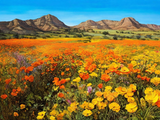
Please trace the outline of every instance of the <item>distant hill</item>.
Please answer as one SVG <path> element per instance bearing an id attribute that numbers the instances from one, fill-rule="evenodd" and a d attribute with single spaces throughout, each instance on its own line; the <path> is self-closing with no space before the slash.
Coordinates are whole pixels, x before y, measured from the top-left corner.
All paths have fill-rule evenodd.
<path id="1" fill-rule="evenodd" d="M 8 32 L 12 33 L 25 34 L 29 34 L 40 31 L 44 32 L 46 31 L 50 31 L 57 30 L 61 28 L 70 28 L 70 27 L 66 25 L 56 17 L 52 15 L 48 14 L 48 15 L 43 16 L 34 20 L 26 20 L 24 21 L 19 19 L 15 19 L 11 21 L 7 22 L 0 22 L 0 32 L 8 33 Z M 121 30 L 160 30 L 160 25 L 150 24 L 142 24 L 135 20 L 134 18 L 130 17 L 126 17 L 119 21 L 108 20 L 104 20 L 98 21 L 96 22 L 92 20 L 88 20 L 79 24 L 79 25 L 74 26 L 71 28 L 88 29 L 102 29 Z"/>
<path id="2" fill-rule="evenodd" d="M 87 29 L 105 29 L 120 30 L 158 30 L 160 29 L 160 25 L 158 26 L 159 25 L 149 24 L 141 24 L 133 18 L 131 17 L 128 17 L 124 18 L 120 21 L 107 20 L 103 20 L 96 22 L 92 20 L 88 20 L 79 24 L 80 25 L 73 26 L 74 28 Z"/>
<path id="3" fill-rule="evenodd" d="M 56 30 L 60 28 L 69 28 L 69 27 L 59 20 L 59 19 L 52 15 L 48 14 L 49 15 L 43 16 L 40 18 L 33 20 L 28 20 L 24 21 L 17 19 L 15 19 L 9 22 L 0 22 L 0 29 L 4 32 L 13 32 L 21 34 L 28 34 L 38 31 L 49 31 Z"/>

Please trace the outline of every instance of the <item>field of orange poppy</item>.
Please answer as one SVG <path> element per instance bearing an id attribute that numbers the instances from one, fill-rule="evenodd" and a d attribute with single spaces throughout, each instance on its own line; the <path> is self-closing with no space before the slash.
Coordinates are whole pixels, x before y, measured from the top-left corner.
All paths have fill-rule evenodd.
<path id="1" fill-rule="evenodd" d="M 48 119 L 53 120 L 97 120 L 106 119 L 110 120 L 131 119 L 159 119 L 160 105 L 160 41 L 126 40 L 92 40 L 88 43 L 84 42 L 84 39 L 59 38 L 57 39 L 20 39 L 0 40 L 0 110 L 0 119 L 5 120 L 34 120 L 39 119 L 44 120 Z"/>

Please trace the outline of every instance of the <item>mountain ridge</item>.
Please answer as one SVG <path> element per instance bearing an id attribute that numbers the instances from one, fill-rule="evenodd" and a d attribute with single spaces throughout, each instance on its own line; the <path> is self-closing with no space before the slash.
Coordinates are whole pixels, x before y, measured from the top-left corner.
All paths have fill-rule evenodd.
<path id="1" fill-rule="evenodd" d="M 48 14 L 36 19 L 32 19 L 26 20 L 15 19 L 11 21 L 6 21 L 0 22 L 0 31 L 5 33 L 10 32 L 21 34 L 30 34 L 34 32 L 41 31 L 41 32 L 59 30 L 57 29 L 64 28 L 70 28 L 89 29 L 102 29 L 119 30 L 160 30 L 160 25 L 152 24 L 142 24 L 135 20 L 134 18 L 130 17 L 126 17 L 120 20 L 121 21 L 109 20 L 102 20 L 98 21 L 88 20 L 84 22 L 82 22 L 78 25 L 70 27 L 65 24 L 56 17 L 50 14 Z"/>
<path id="2" fill-rule="evenodd" d="M 56 17 L 52 15 L 48 14 L 48 15 L 43 16 L 39 18 L 32 20 L 33 19 L 25 20 L 15 19 L 11 21 L 5 22 L 0 22 L 0 30 L 2 30 L 4 32 L 12 32 L 20 34 L 28 34 L 39 31 L 51 31 L 56 30 L 60 28 L 70 28 L 66 25 Z"/>
<path id="3" fill-rule="evenodd" d="M 100 29 L 98 28 L 104 29 L 119 30 L 160 30 L 160 25 L 152 24 L 142 24 L 135 20 L 135 19 L 131 17 L 127 17 L 120 20 L 121 21 L 107 20 L 102 20 L 95 22 L 94 20 L 94 24 L 93 24 L 86 26 L 86 24 L 88 21 L 88 20 L 79 24 L 80 25 L 72 26 L 75 28 L 84 29 L 93 28 Z"/>

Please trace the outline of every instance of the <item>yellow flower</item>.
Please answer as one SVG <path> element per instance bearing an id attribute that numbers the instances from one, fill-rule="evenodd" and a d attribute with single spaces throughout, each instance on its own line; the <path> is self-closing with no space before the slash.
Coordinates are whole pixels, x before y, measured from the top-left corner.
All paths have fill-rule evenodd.
<path id="1" fill-rule="evenodd" d="M 90 110 L 94 108 L 94 104 L 90 103 L 88 105 L 88 109 L 90 109 Z"/>
<path id="2" fill-rule="evenodd" d="M 96 96 L 100 97 L 104 94 L 100 91 L 97 91 L 95 94 Z"/>
<path id="3" fill-rule="evenodd" d="M 55 86 L 51 87 L 55 90 L 53 91 L 57 91 L 59 87 L 58 85 L 57 87 Z"/>
<path id="4" fill-rule="evenodd" d="M 135 102 L 135 99 L 132 97 L 128 97 L 127 100 L 130 104 L 131 103 Z"/>
<path id="5" fill-rule="evenodd" d="M 137 90 L 135 85 L 134 84 L 130 84 L 129 88 L 133 91 L 132 92 L 136 91 Z"/>
<path id="6" fill-rule="evenodd" d="M 73 82 L 77 82 L 77 83 L 81 81 L 81 78 L 79 77 L 75 78 L 77 79 L 73 79 Z"/>
<path id="7" fill-rule="evenodd" d="M 124 97 L 126 98 L 131 97 L 135 94 L 134 93 L 129 91 L 128 93 L 128 90 Z"/>
<path id="8" fill-rule="evenodd" d="M 103 99 L 102 97 L 98 97 L 96 100 L 98 101 L 96 102 L 100 102 L 104 100 Z"/>
<path id="9" fill-rule="evenodd" d="M 86 110 L 88 109 L 84 110 L 82 114 L 87 117 L 91 115 L 92 115 L 92 111 L 90 110 Z"/>
<path id="10" fill-rule="evenodd" d="M 93 72 L 89 75 L 92 77 L 97 77 L 98 76 L 97 73 Z"/>
<path id="11" fill-rule="evenodd" d="M 73 102 L 73 104 L 72 102 L 68 108 L 68 111 L 72 113 L 74 111 L 77 109 L 77 105 L 80 103 Z"/>
<path id="12" fill-rule="evenodd" d="M 120 105 L 118 103 L 114 102 L 113 101 L 110 105 L 109 103 L 109 108 L 114 111 L 117 112 L 121 111 L 120 110 Z"/>
<path id="13" fill-rule="evenodd" d="M 153 105 L 158 101 L 158 93 L 157 95 L 156 91 L 151 92 L 153 93 L 147 94 L 146 93 L 145 99 L 147 102 Z"/>
<path id="14" fill-rule="evenodd" d="M 138 110 L 137 104 L 138 103 L 135 102 L 127 104 L 125 109 L 130 113 L 132 113 L 136 112 L 137 108 Z"/>
<path id="15" fill-rule="evenodd" d="M 97 100 L 98 99 L 92 99 L 92 104 L 95 105 L 98 103 Z"/>
<path id="16" fill-rule="evenodd" d="M 70 82 L 70 78 L 69 78 L 64 79 L 68 82 L 69 80 Z"/>
<path id="17" fill-rule="evenodd" d="M 108 105 L 107 104 L 103 102 L 99 102 L 97 105 L 99 109 L 99 110 L 104 109 L 106 109 L 104 108 Z"/>
<path id="18" fill-rule="evenodd" d="M 145 91 L 143 92 L 146 94 L 152 94 L 153 90 L 154 91 L 151 87 L 147 87 Z"/>
<path id="19" fill-rule="evenodd" d="M 37 118 L 38 119 L 43 119 L 45 115 L 46 112 L 44 111 L 40 112 L 39 111 Z"/>
<path id="20" fill-rule="evenodd" d="M 137 65 L 137 62 L 135 61 L 131 61 L 132 65 L 135 66 Z"/>
<path id="21" fill-rule="evenodd" d="M 120 71 L 123 72 L 129 72 L 129 69 L 128 68 L 124 66 L 125 67 L 122 67 Z"/>
<path id="22" fill-rule="evenodd" d="M 57 108 L 58 104 L 53 104 L 55 105 L 51 108 L 53 109 Z"/>
<path id="23" fill-rule="evenodd" d="M 160 78 L 159 77 L 155 77 L 153 78 L 152 78 L 150 82 L 157 86 L 160 82 Z"/>
<path id="24" fill-rule="evenodd" d="M 112 89 L 112 87 L 110 86 L 106 86 L 105 89 L 105 91 L 111 91 Z"/>
<path id="25" fill-rule="evenodd" d="M 38 116 L 45 116 L 45 113 L 47 112 L 43 111 L 41 112 L 40 113 L 39 111 Z"/>
<path id="26" fill-rule="evenodd" d="M 159 75 L 160 74 L 160 70 L 156 70 L 155 73 L 155 74 Z"/>
<path id="27" fill-rule="evenodd" d="M 54 110 L 53 109 L 50 113 L 50 115 L 55 116 L 57 116 L 58 115 L 58 111 Z"/>
<path id="28" fill-rule="evenodd" d="M 38 119 L 43 119 L 45 117 L 43 116 L 37 116 L 37 119 L 40 120 Z"/>
<path id="29" fill-rule="evenodd" d="M 13 113 L 13 114 L 15 117 L 20 115 L 16 112 Z"/>
<path id="30" fill-rule="evenodd" d="M 84 101 L 82 105 L 80 105 L 81 108 L 86 109 L 88 108 L 89 104 L 88 102 Z"/>
<path id="31" fill-rule="evenodd" d="M 50 120 L 56 120 L 54 116 L 50 116 Z"/>
<path id="32" fill-rule="evenodd" d="M 88 83 L 87 86 L 92 86 L 92 83 Z"/>
<path id="33" fill-rule="evenodd" d="M 113 93 L 109 93 L 111 94 L 108 94 L 107 99 L 109 102 L 113 101 L 115 97 L 114 97 Z"/>
<path id="34" fill-rule="evenodd" d="M 24 109 L 25 108 L 25 104 L 21 104 L 20 107 L 20 109 Z"/>

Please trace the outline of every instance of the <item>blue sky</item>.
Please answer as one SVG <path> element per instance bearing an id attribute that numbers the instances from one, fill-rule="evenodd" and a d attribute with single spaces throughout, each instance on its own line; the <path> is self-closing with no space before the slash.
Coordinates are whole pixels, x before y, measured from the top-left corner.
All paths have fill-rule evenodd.
<path id="1" fill-rule="evenodd" d="M 98 21 L 104 19 L 114 20 L 118 20 L 118 21 L 125 17 L 132 17 L 134 18 L 141 23 L 148 24 L 155 24 L 160 25 L 160 0 L 25 0 L 0 0 L 0 21 L 8 21 L 12 20 L 16 18 L 24 20 L 31 19 L 35 19 L 40 17 L 44 15 L 51 14 L 55 16 L 62 21 L 67 25 L 71 26 L 76 25 L 82 22 L 87 20 L 91 20 Z"/>

